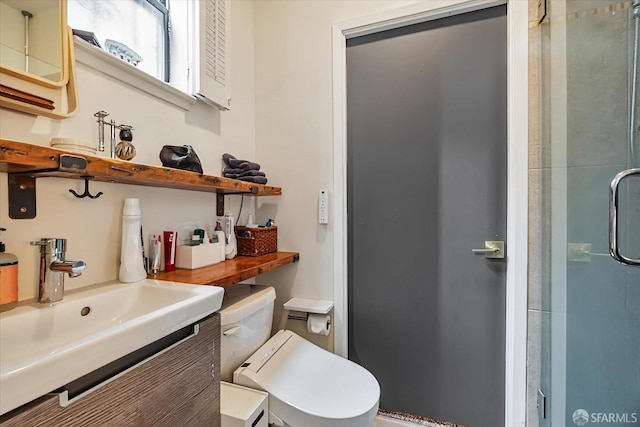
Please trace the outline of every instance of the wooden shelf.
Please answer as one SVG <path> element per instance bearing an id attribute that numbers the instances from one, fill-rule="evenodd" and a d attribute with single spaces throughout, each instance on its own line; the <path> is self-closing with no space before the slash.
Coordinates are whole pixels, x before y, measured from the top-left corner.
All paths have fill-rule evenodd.
<path id="1" fill-rule="evenodd" d="M 0 172 L 15 173 L 25 173 L 30 176 L 37 177 L 54 177 L 80 179 L 85 176 L 90 176 L 96 181 L 179 189 L 208 192 L 235 194 L 251 194 L 259 196 L 276 195 L 281 195 L 281 188 L 187 171 L 159 166 L 140 164 L 114 159 L 78 154 L 43 146 L 5 139 L 0 139 Z M 87 163 L 79 162 L 73 163 L 71 167 L 65 167 L 61 165 L 61 155 L 67 155 L 84 159 Z"/>
<path id="2" fill-rule="evenodd" d="M 10 217 L 15 218 L 35 218 L 35 177 L 55 177 L 75 179 L 83 179 L 88 176 L 97 181 L 228 194 L 250 194 L 260 196 L 281 196 L 281 188 L 164 167 L 140 164 L 119 160 L 87 155 L 81 155 L 43 146 L 5 139 L 0 139 L 0 172 L 9 173 L 9 197 Z M 299 252 L 277 252 L 257 257 L 240 256 L 215 265 L 194 270 L 178 269 L 173 272 L 163 272 L 148 278 L 170 281 L 226 287 L 299 260 Z"/>
<path id="3" fill-rule="evenodd" d="M 293 263 L 299 260 L 299 253 L 295 252 L 277 252 L 256 257 L 241 256 L 210 266 L 192 270 L 184 269 L 177 269 L 172 272 L 162 272 L 158 274 L 147 276 L 151 279 L 165 280 L 183 283 L 187 283 L 203 285 L 215 285 L 223 287 L 227 287 L 256 276 L 273 270 L 288 264 Z"/>
<path id="4" fill-rule="evenodd" d="M 121 160 L 73 153 L 43 146 L 5 139 L 0 139 L 0 172 L 9 173 L 9 216 L 14 219 L 30 219 L 36 217 L 36 186 L 35 181 L 37 177 L 52 177 L 93 180 L 98 181 L 216 193 L 221 193 L 216 197 L 218 217 L 224 215 L 224 194 L 247 194 L 259 196 L 281 196 L 281 188 L 171 168 L 134 163 Z"/>
<path id="5" fill-rule="evenodd" d="M 181 170 L 86 155 L 81 155 L 48 147 L 0 138 L 0 172 L 9 173 L 9 197 L 10 217 L 17 218 L 13 214 L 23 206 L 27 214 L 20 218 L 35 218 L 35 177 L 51 177 L 77 179 L 83 179 L 88 176 L 97 181 L 170 188 L 228 194 L 250 194 L 258 196 L 278 196 L 282 194 L 281 188 Z M 179 269 L 149 276 L 149 278 L 202 285 L 214 285 L 227 287 L 299 260 L 301 255 L 296 252 L 276 252 L 258 257 L 241 256 L 211 266 L 192 270 Z"/>

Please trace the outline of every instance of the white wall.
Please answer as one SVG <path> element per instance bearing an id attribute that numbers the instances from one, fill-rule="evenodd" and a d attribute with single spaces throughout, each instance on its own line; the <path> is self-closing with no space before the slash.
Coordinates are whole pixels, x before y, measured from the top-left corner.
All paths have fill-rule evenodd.
<path id="1" fill-rule="evenodd" d="M 317 193 L 322 188 L 333 190 L 331 24 L 411 4 L 416 1 L 277 1 L 232 1 L 232 110 L 221 113 L 198 104 L 187 114 L 83 66 L 78 66 L 80 109 L 73 118 L 61 122 L 0 109 L 0 137 L 47 145 L 52 137 L 73 137 L 97 140 L 97 127 L 93 113 L 101 109 L 108 111 L 116 121 L 134 125 L 134 142 L 139 154 L 133 161 L 160 165 L 157 155 L 162 145 L 191 143 L 196 149 L 206 173 L 219 175 L 221 154 L 228 151 L 239 157 L 256 159 L 267 174 L 270 184 L 282 187 L 283 196 L 256 198 L 256 219 L 260 224 L 273 217 L 279 227 L 279 249 L 301 252 L 301 262 L 258 277 L 257 282 L 275 286 L 277 292 L 275 329 L 280 325 L 283 302 L 294 296 L 333 300 L 333 225 L 317 225 Z M 37 293 L 37 248 L 29 246 L 29 241 L 45 236 L 68 238 L 68 259 L 84 259 L 88 266 L 83 276 L 65 281 L 68 289 L 117 278 L 121 205 L 123 197 L 141 197 L 145 234 L 160 232 L 175 220 L 200 220 L 210 229 L 215 219 L 215 198 L 214 194 L 101 183 L 92 183 L 93 192 L 102 191 L 106 194 L 97 200 L 76 199 L 68 193 L 68 189 L 82 190 L 82 181 L 47 178 L 38 179 L 37 218 L 32 220 L 12 220 L 8 218 L 6 174 L 0 174 L 0 226 L 8 228 L 3 237 L 8 251 L 16 254 L 20 261 L 20 299 L 33 298 Z M 245 199 L 242 221 L 253 208 L 250 197 Z M 238 211 L 240 196 L 232 196 L 234 214 Z M 327 340 L 315 340 L 323 346 L 332 346 Z"/>
<path id="2" fill-rule="evenodd" d="M 293 296 L 333 300 L 333 215 L 328 225 L 317 225 L 317 202 L 319 189 L 333 189 L 332 66 L 332 46 L 331 25 L 346 20 L 416 3 L 411 1 L 278 1 L 261 0 L 255 3 L 256 83 L 256 156 L 269 171 L 275 182 L 283 183 L 283 193 L 275 208 L 268 199 L 258 199 L 258 218 L 262 219 L 277 210 L 280 247 L 301 252 L 300 262 L 296 268 L 284 268 L 264 275 L 256 281 L 274 285 L 277 291 L 276 320 L 281 320 L 283 303 Z M 331 345 L 320 340 L 313 340 L 322 345 Z"/>
<path id="3" fill-rule="evenodd" d="M 159 165 L 158 153 L 164 144 L 192 144 L 202 161 L 205 174 L 220 175 L 222 153 L 229 152 L 241 158 L 255 159 L 255 138 L 253 26 L 253 2 L 232 2 L 232 13 L 235 23 L 232 27 L 231 72 L 233 76 L 233 110 L 221 113 L 198 102 L 189 112 L 184 112 L 81 64 L 77 65 L 80 108 L 75 116 L 63 122 L 0 109 L 0 137 L 48 146 L 51 137 L 71 137 L 97 141 L 97 124 L 93 115 L 98 110 L 107 110 L 116 122 L 134 126 L 134 140 L 138 153 L 135 162 Z M 215 223 L 215 194 L 103 183 L 91 183 L 92 192 L 103 191 L 104 195 L 97 200 L 77 199 L 68 192 L 69 188 L 82 192 L 83 181 L 52 178 L 37 179 L 37 218 L 30 220 L 13 220 L 8 217 L 7 174 L 0 173 L 0 227 L 8 228 L 0 238 L 6 245 L 8 250 L 19 257 L 19 300 L 37 296 L 38 270 L 38 249 L 29 245 L 29 241 L 45 237 L 68 238 L 67 259 L 86 261 L 87 269 L 81 277 L 66 280 L 66 288 L 71 289 L 117 278 L 120 244 L 120 218 L 123 197 L 138 197 L 142 200 L 144 235 L 163 232 L 174 221 L 198 220 L 210 231 Z M 254 209 L 251 198 L 245 198 L 243 218 Z M 234 215 L 238 213 L 240 196 L 230 196 Z M 285 186 L 284 182 L 272 179 L 273 185 Z"/>

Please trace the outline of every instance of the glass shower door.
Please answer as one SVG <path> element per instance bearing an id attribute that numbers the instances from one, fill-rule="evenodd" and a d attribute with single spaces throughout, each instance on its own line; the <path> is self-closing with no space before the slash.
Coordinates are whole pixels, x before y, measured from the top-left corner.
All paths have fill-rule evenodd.
<path id="1" fill-rule="evenodd" d="M 542 267 L 547 279 L 543 292 L 547 322 L 543 322 L 541 390 L 546 396 L 548 405 L 546 417 L 538 419 L 541 426 L 601 425 L 606 426 L 640 426 L 640 267 L 622 263 L 640 258 L 640 170 L 637 161 L 640 149 L 638 125 L 635 81 L 636 19 L 632 2 L 616 0 L 552 0 L 548 2 L 549 26 L 543 31 L 542 50 L 543 71 L 542 146 L 543 253 L 547 255 Z M 619 186 L 612 189 L 612 180 L 619 178 Z M 610 237 L 614 237 L 615 248 L 611 248 Z M 615 220 L 611 229 L 609 219 Z"/>

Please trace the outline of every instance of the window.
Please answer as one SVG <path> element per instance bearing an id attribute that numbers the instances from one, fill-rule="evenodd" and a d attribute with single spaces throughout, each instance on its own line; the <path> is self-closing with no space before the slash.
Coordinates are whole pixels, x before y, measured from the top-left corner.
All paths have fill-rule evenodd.
<path id="1" fill-rule="evenodd" d="M 133 0 L 129 1 L 115 0 L 68 0 L 68 24 L 74 29 L 93 33 L 100 47 L 120 58 L 131 63 L 149 74 L 166 82 L 170 82 L 169 17 L 166 0 Z"/>
<path id="2" fill-rule="evenodd" d="M 182 91 L 223 109 L 229 109 L 229 101 L 227 96 L 228 82 L 226 57 L 228 42 L 228 0 L 67 0 L 68 23 L 78 35 L 123 60 Z"/>

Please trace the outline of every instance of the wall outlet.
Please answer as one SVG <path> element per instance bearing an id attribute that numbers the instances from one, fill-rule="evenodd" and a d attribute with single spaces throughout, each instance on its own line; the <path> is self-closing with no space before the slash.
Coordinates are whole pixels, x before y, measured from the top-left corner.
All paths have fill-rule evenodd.
<path id="1" fill-rule="evenodd" d="M 329 220 L 328 221 L 329 211 L 329 199 L 328 190 L 324 189 L 319 191 L 318 204 L 318 224 L 328 224 Z"/>

